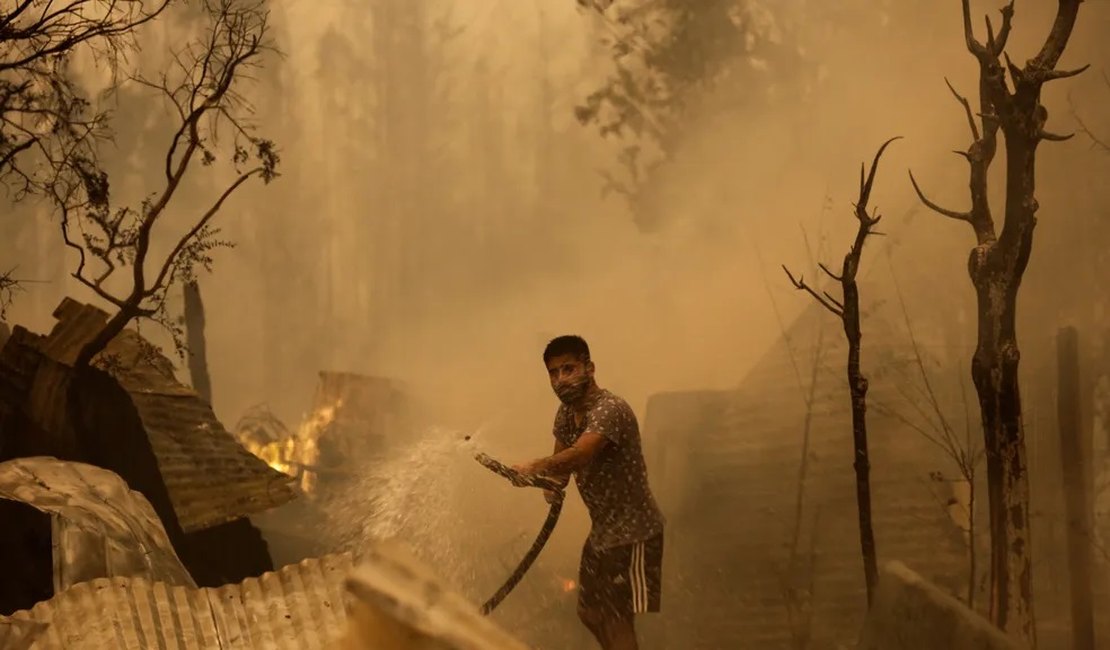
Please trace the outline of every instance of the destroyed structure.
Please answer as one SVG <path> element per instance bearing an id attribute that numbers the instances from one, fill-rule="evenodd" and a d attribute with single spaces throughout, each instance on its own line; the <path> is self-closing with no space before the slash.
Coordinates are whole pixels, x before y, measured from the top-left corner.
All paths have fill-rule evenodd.
<path id="1" fill-rule="evenodd" d="M 51 551 L 50 564 L 45 566 L 40 562 L 13 562 L 13 568 L 30 567 L 48 571 L 52 576 L 52 593 L 59 593 L 78 583 L 104 576 L 139 577 L 168 584 L 195 587 L 194 581 L 179 559 L 150 503 L 140 494 L 130 489 L 118 475 L 95 466 L 43 457 L 14 459 L 0 464 L 0 500 L 5 512 L 23 514 L 26 521 L 36 522 L 38 518 L 25 516 L 32 510 L 49 516 L 49 536 L 43 540 Z M 2 535 L 0 539 L 1 557 L 27 559 L 16 535 Z M 4 601 L 18 598 L 18 581 L 4 580 Z"/>
<path id="2" fill-rule="evenodd" d="M 272 469 L 240 446 L 216 418 L 210 406 L 174 378 L 172 363 L 133 330 L 123 330 L 95 360 L 94 367 L 78 372 L 72 367 L 78 351 L 106 322 L 107 313 L 66 298 L 53 313 L 58 322 L 46 337 L 16 326 L 0 353 L 0 461 L 41 456 L 86 463 L 114 472 L 150 502 L 179 558 L 199 586 L 220 586 L 274 569 L 263 538 L 247 517 L 294 499 L 289 477 Z M 17 518 L 32 566 L 49 562 L 49 519 L 44 515 L 25 513 Z M 49 574 L 39 570 L 24 586 L 22 597 L 0 603 L 4 612 L 30 606 L 52 592 Z"/>
<path id="3" fill-rule="evenodd" d="M 765 355 L 735 390 L 664 393 L 650 398 L 645 419 L 645 449 L 671 529 L 683 531 L 668 541 L 664 563 L 668 618 L 664 647 L 705 648 L 766 648 L 851 646 L 861 630 L 866 599 L 859 540 L 850 407 L 843 375 L 844 343 L 832 324 L 825 324 L 823 360 L 816 375 L 801 507 L 797 503 L 805 423 L 805 392 L 797 386 L 789 346 L 793 345 L 807 383 L 823 313 L 805 313 Z M 966 595 L 968 550 L 960 521 L 948 512 L 951 483 L 931 481 L 931 472 L 950 470 L 950 461 L 919 433 L 874 407 L 893 399 L 891 382 L 872 380 L 869 417 L 873 519 L 880 558 L 898 559 L 951 594 Z M 872 320 L 869 343 L 872 355 L 895 348 L 892 339 Z"/>

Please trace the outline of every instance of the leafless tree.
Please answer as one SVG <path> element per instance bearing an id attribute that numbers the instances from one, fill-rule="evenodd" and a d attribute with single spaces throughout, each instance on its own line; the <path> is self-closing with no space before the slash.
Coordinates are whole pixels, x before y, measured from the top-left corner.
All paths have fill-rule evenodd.
<path id="1" fill-rule="evenodd" d="M 205 0 L 203 6 L 210 21 L 202 35 L 173 54 L 173 64 L 156 78 L 137 76 L 132 81 L 156 92 L 169 103 L 177 118 L 177 128 L 168 139 L 163 166 L 164 181 L 138 206 L 116 205 L 110 200 L 108 175 L 89 160 L 77 156 L 72 161 L 78 177 L 72 182 L 57 185 L 51 190 L 61 215 L 60 225 L 65 245 L 77 252 L 78 264 L 71 275 L 116 310 L 104 327 L 79 353 L 76 366 L 83 367 L 135 318 L 150 318 L 170 329 L 179 343 L 180 327 L 166 310 L 167 291 L 177 282 L 192 281 L 196 267 L 211 268 L 213 250 L 230 244 L 217 238 L 219 231 L 212 222 L 230 196 L 254 176 L 267 183 L 275 177 L 279 158 L 273 142 L 257 136 L 247 117 L 250 107 L 238 90 L 271 47 L 268 40 L 268 15 L 264 0 Z M 156 226 L 165 225 L 167 213 L 185 177 L 199 165 L 215 171 L 220 149 L 229 153 L 233 172 L 226 186 L 183 232 L 173 236 L 177 243 L 162 257 L 153 258 L 151 252 Z M 117 271 L 127 271 L 126 290 L 113 292 L 107 283 Z M 220 127 L 229 132 L 230 140 L 216 138 Z"/>
<path id="2" fill-rule="evenodd" d="M 860 323 L 859 292 L 856 279 L 864 244 L 869 236 L 875 234 L 874 228 L 882 217 L 868 210 L 868 204 L 880 158 L 887 146 L 897 138 L 892 138 L 879 147 L 869 172 L 861 165 L 859 196 L 853 210 L 859 224 L 854 242 L 844 258 L 840 274 L 836 274 L 823 264 L 819 267 L 841 287 L 841 299 L 836 298 L 807 284 L 802 277 L 795 278 L 784 265 L 784 270 L 796 288 L 807 292 L 842 321 L 848 344 L 847 377 L 851 399 L 852 422 L 860 538 L 864 567 L 868 606 L 870 606 L 878 579 L 877 556 L 872 520 L 866 416 L 866 397 L 869 384 L 860 367 L 861 345 L 862 334 Z"/>
<path id="3" fill-rule="evenodd" d="M 94 158 L 97 139 L 107 137 L 106 114 L 95 110 L 76 84 L 70 69 L 73 56 L 82 50 L 116 73 L 119 63 L 134 46 L 136 30 L 162 13 L 172 0 L 5 0 L 0 7 L 0 180 L 16 200 L 31 192 L 44 190 L 69 170 L 67 164 L 76 154 L 88 159 Z"/>
<path id="4" fill-rule="evenodd" d="M 968 551 L 968 577 L 966 601 L 969 608 L 975 608 L 975 598 L 978 588 L 978 532 L 976 527 L 977 479 L 984 455 L 983 446 L 974 439 L 966 383 L 961 373 L 957 379 L 965 413 L 963 431 L 959 432 L 952 418 L 948 416 L 926 367 L 926 360 L 918 340 L 893 264 L 888 256 L 889 269 L 911 346 L 912 353 L 911 366 L 920 381 L 916 382 L 909 377 L 899 377 L 894 383 L 913 414 L 909 415 L 889 404 L 875 403 L 876 411 L 901 422 L 939 448 L 954 464 L 961 480 L 968 486 L 968 500 L 963 513 L 965 520 L 959 523 L 967 537 Z M 950 482 L 940 470 L 929 474 L 935 482 Z M 954 495 L 940 504 L 947 510 L 953 503 Z"/>
<path id="5" fill-rule="evenodd" d="M 1032 591 L 1031 537 L 1029 529 L 1029 488 L 1018 368 L 1020 355 L 1016 335 L 1016 306 L 1018 290 L 1031 253 L 1038 206 L 1035 194 L 1036 150 L 1041 141 L 1068 139 L 1045 130 L 1047 110 L 1040 102 L 1042 87 L 1049 81 L 1075 76 L 1085 68 L 1069 71 L 1055 69 L 1075 25 L 1081 0 L 1059 0 L 1054 24 L 1039 53 L 1020 68 L 1005 53 L 1014 14 L 1013 0 L 1001 10 L 1002 18 L 997 34 L 988 16 L 986 43 L 979 42 L 974 34 L 969 0 L 962 1 L 965 44 L 979 65 L 979 111 L 974 111 L 967 99 L 948 86 L 964 108 L 974 140 L 966 152 L 957 152 L 970 163 L 971 210 L 962 212 L 941 207 L 924 195 L 911 172 L 910 179 L 921 201 L 941 215 L 970 224 L 977 239 L 967 267 L 978 298 L 978 340 L 972 363 L 972 374 L 980 404 L 987 464 L 991 543 L 989 615 L 994 624 L 1035 644 Z M 1005 136 L 1006 169 L 1005 218 L 1001 233 L 997 231 L 988 198 L 988 170 L 998 148 L 998 130 Z"/>

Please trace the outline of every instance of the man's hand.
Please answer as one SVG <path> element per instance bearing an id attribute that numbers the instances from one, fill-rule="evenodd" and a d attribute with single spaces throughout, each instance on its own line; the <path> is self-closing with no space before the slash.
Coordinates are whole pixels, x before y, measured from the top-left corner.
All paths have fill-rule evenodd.
<path id="1" fill-rule="evenodd" d="M 511 468 L 523 478 L 533 478 L 540 475 L 540 461 L 539 460 L 512 466 Z M 513 479 L 513 484 L 518 487 L 527 487 L 528 483 Z"/>

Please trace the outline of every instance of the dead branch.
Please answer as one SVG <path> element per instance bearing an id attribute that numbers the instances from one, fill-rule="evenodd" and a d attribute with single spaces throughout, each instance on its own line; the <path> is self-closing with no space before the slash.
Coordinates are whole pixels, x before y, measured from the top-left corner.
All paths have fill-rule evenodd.
<path id="1" fill-rule="evenodd" d="M 806 283 L 802 277 L 795 278 L 784 264 L 782 268 L 787 275 L 791 282 L 797 289 L 806 291 L 821 304 L 827 309 L 839 318 L 843 318 L 844 314 L 840 306 L 831 304 L 826 298 L 827 294 L 820 294 Z"/>
<path id="2" fill-rule="evenodd" d="M 171 331 L 180 347 L 178 329 L 165 310 L 169 288 L 179 281 L 192 281 L 197 267 L 211 269 L 213 250 L 232 245 L 217 238 L 219 231 L 212 223 L 227 200 L 251 178 L 259 177 L 265 184 L 275 178 L 279 157 L 274 143 L 254 135 L 253 127 L 243 119 L 250 110 L 237 89 L 272 48 L 268 40 L 268 14 L 263 0 L 204 0 L 203 5 L 210 23 L 205 34 L 172 54 L 175 65 L 154 79 L 136 74 L 129 81 L 156 92 L 180 119 L 166 145 L 164 183 L 138 206 L 113 204 L 110 196 L 108 175 L 91 160 L 81 157 L 74 158 L 75 181 L 54 186 L 52 193 L 61 216 L 60 223 L 64 244 L 78 253 L 78 264 L 72 276 L 118 310 L 105 327 L 82 351 L 76 363 L 85 365 L 134 318 L 151 318 Z M 198 166 L 210 168 L 222 150 L 235 176 L 184 232 L 175 236 L 176 243 L 165 257 L 155 261 L 150 256 L 155 235 L 185 178 Z M 121 293 L 107 288 L 117 271 L 129 270 L 128 288 Z M 220 125 L 230 126 L 232 140 L 223 144 L 218 137 Z"/>
<path id="3" fill-rule="evenodd" d="M 876 211 L 869 211 L 869 203 L 879 163 L 883 152 L 898 136 L 885 142 L 878 150 L 869 170 L 861 164 L 858 199 L 852 208 L 859 225 L 851 247 L 843 260 L 841 272 L 837 275 L 822 266 L 826 274 L 837 279 L 841 289 L 841 298 L 837 299 L 827 292 L 819 292 L 801 278 L 797 278 L 783 265 L 784 271 L 796 289 L 805 291 L 841 320 L 848 344 L 847 374 L 851 401 L 854 458 L 860 539 L 868 606 L 870 606 L 878 579 L 877 556 L 871 514 L 870 470 L 866 423 L 866 396 L 869 383 L 860 370 L 861 339 L 859 293 L 856 281 L 864 244 L 882 218 Z"/>

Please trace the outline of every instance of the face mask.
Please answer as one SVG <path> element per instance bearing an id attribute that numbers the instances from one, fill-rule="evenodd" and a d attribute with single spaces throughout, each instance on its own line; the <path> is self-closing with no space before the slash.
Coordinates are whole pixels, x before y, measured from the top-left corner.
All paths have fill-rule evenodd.
<path id="1" fill-rule="evenodd" d="M 554 390 L 560 401 L 567 405 L 571 405 L 581 400 L 588 391 L 590 378 L 586 374 L 576 379 L 556 386 Z"/>

